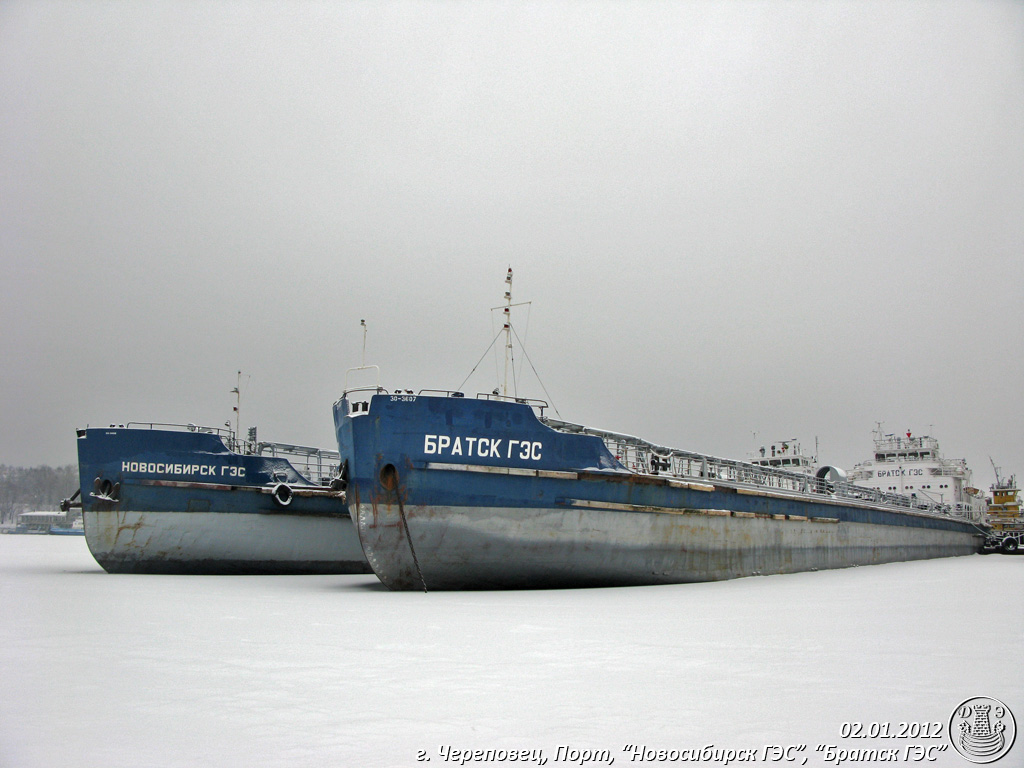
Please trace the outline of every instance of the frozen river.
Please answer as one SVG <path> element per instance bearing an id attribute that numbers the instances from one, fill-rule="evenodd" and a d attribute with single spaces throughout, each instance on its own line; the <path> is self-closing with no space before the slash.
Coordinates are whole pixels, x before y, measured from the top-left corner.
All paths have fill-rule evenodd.
<path id="1" fill-rule="evenodd" d="M 1024 556 L 977 556 L 704 584 L 594 590 L 460 593 L 389 593 L 372 576 L 218 577 L 107 575 L 93 561 L 82 537 L 0 536 L 0 762 L 2 768 L 136 768 L 140 766 L 441 766 L 462 764 L 464 750 L 495 750 L 492 761 L 472 760 L 466 765 L 509 765 L 510 750 L 539 750 L 548 765 L 579 765 L 588 751 L 617 765 L 682 765 L 647 758 L 639 749 L 748 751 L 746 765 L 835 765 L 827 749 L 899 749 L 899 764 L 970 766 L 940 738 L 843 739 L 852 723 L 912 723 L 947 723 L 956 705 L 971 696 L 994 696 L 1024 720 Z M 1024 738 L 996 766 L 1024 765 Z M 794 747 L 778 762 L 768 746 Z"/>

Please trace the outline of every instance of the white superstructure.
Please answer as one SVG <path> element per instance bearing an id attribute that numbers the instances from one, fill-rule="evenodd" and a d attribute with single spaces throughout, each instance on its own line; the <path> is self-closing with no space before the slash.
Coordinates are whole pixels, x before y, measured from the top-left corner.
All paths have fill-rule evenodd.
<path id="1" fill-rule="evenodd" d="M 817 463 L 817 457 L 804 454 L 800 443 L 795 439 L 774 442 L 767 447 L 761 446 L 757 454 L 748 456 L 749 462 L 758 466 L 784 469 L 790 471 L 814 475 Z"/>
<path id="2" fill-rule="evenodd" d="M 941 455 L 938 440 L 929 436 L 915 436 L 908 430 L 905 435 L 885 434 L 880 423 L 874 432 L 874 458 L 855 465 L 848 477 L 851 483 L 893 493 L 902 494 L 949 506 L 952 511 L 977 522 L 984 519 L 986 504 L 980 491 L 971 485 L 972 473 L 964 459 L 949 459 Z"/>

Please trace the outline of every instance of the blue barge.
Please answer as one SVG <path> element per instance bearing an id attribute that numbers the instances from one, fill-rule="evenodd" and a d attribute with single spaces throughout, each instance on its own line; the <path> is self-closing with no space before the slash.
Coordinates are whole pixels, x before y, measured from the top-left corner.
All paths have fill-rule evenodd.
<path id="1" fill-rule="evenodd" d="M 354 531 L 345 496 L 337 476 L 337 452 L 277 443 L 235 441 L 234 433 L 192 425 L 130 424 L 77 431 L 81 503 L 86 540 L 94 557 L 107 572 L 118 573 L 259 574 L 369 573 Z"/>
<path id="2" fill-rule="evenodd" d="M 430 590 L 617 586 L 696 582 L 977 553 L 984 531 L 946 507 L 847 483 L 844 474 L 827 466 L 809 475 L 657 446 L 637 438 L 545 418 L 545 403 L 491 395 L 469 398 L 451 392 L 391 393 L 378 389 L 347 391 L 334 406 L 334 417 L 351 515 L 366 559 L 383 584 L 394 590 Z"/>

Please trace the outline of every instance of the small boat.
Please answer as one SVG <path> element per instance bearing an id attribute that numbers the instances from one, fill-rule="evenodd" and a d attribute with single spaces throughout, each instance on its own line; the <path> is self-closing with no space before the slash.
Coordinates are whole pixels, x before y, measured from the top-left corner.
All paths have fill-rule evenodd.
<path id="1" fill-rule="evenodd" d="M 21 534 L 40 535 L 49 533 L 50 528 L 61 523 L 64 519 L 64 514 L 50 511 L 30 511 L 21 513 L 17 516 L 17 523 L 12 533 Z"/>
<path id="2" fill-rule="evenodd" d="M 991 498 L 987 512 L 989 522 L 994 529 L 1015 528 L 1024 528 L 1024 518 L 1022 518 L 1019 491 L 1015 475 L 1005 476 L 993 460 L 992 464 L 997 481 L 990 486 Z"/>
<path id="3" fill-rule="evenodd" d="M 987 520 L 991 530 L 982 550 L 988 552 L 999 550 L 1008 554 L 1020 552 L 1024 546 L 1024 515 L 1022 515 L 1019 491 L 1015 475 L 1005 476 L 990 457 L 997 481 L 990 486 L 991 496 L 987 513 Z"/>
<path id="4" fill-rule="evenodd" d="M 97 562 L 110 573 L 237 573 L 242 574 L 369 573 L 350 519 L 345 494 L 337 480 L 338 455 L 335 451 L 254 440 L 237 440 L 232 431 L 193 425 L 131 423 L 126 425 L 78 430 L 78 448 L 81 502 L 66 500 L 65 507 L 81 505 L 86 541 Z"/>
<path id="5" fill-rule="evenodd" d="M 72 536 L 84 536 L 85 534 L 83 519 L 77 515 L 74 520 L 68 525 L 55 525 L 50 527 L 49 532 L 50 535 Z"/>

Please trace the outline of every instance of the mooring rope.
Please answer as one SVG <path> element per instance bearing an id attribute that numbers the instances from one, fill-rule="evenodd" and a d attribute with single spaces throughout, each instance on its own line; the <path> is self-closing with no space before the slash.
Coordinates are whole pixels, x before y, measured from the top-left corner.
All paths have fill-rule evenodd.
<path id="1" fill-rule="evenodd" d="M 502 331 L 499 331 L 481 357 L 473 367 L 471 371 L 459 386 L 456 391 L 461 391 L 462 389 L 468 381 L 494 345 L 497 340 L 500 336 Z"/>

